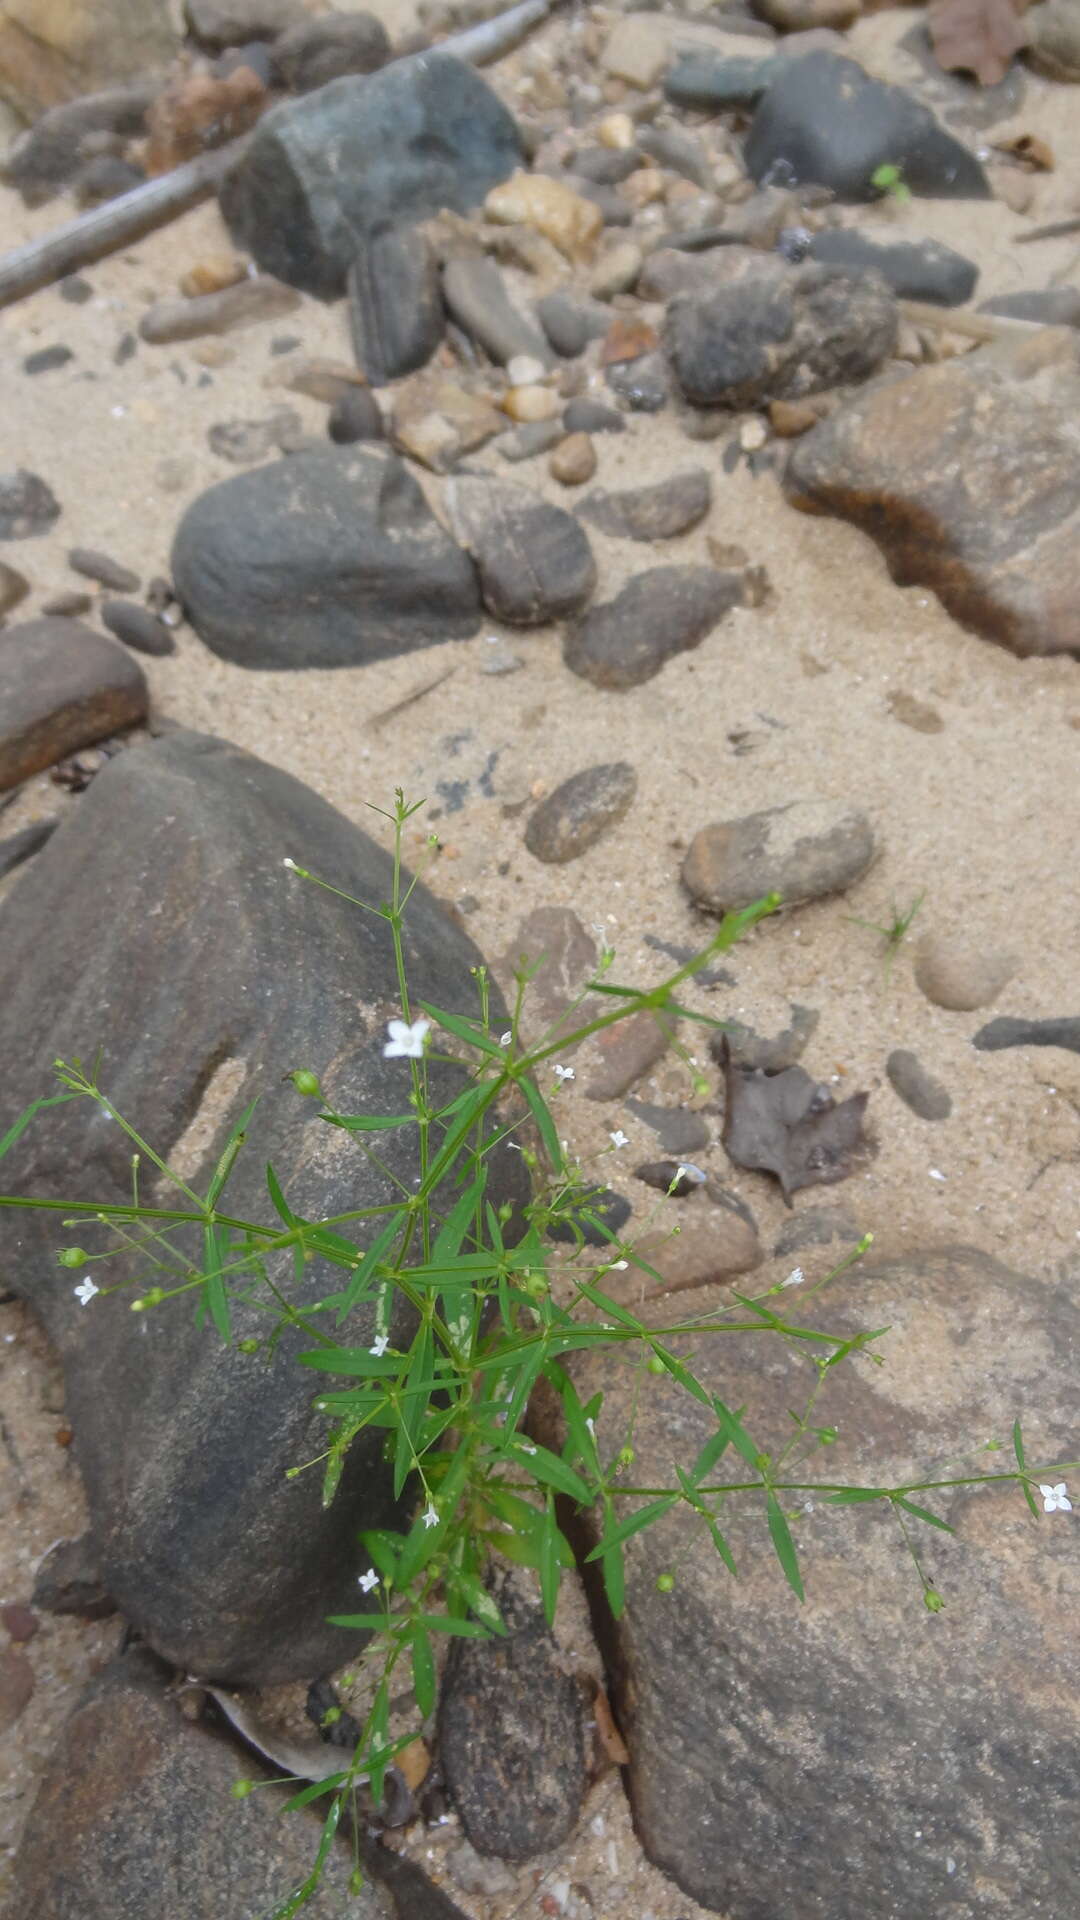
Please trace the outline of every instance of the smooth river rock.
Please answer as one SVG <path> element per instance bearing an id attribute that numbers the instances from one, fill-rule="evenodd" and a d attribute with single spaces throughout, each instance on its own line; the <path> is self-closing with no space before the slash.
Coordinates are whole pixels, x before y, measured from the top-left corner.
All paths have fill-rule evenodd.
<path id="1" fill-rule="evenodd" d="M 843 891 L 865 872 L 875 852 L 874 834 L 863 812 L 825 801 L 799 801 L 706 826 L 695 835 L 683 863 L 682 877 L 689 894 L 699 904 L 721 913 L 745 908 L 775 890 L 785 906 Z"/>

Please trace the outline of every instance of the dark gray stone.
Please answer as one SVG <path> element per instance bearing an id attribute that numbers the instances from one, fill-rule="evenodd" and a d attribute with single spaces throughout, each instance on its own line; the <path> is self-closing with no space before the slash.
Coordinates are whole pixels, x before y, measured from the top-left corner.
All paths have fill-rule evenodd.
<path id="1" fill-rule="evenodd" d="M 926 1069 L 912 1051 L 904 1049 L 894 1049 L 886 1060 L 886 1074 L 894 1090 L 912 1112 L 924 1120 L 932 1122 L 942 1121 L 948 1118 L 952 1110 L 952 1099 L 946 1087 Z"/>
<path id="2" fill-rule="evenodd" d="M 341 447 L 296 455 L 223 481 L 193 501 L 181 521 L 173 546 L 171 575 L 195 631 L 212 650 L 245 666 L 277 668 L 357 664 L 474 633 L 481 619 L 478 589 L 470 562 L 433 518 L 418 484 L 401 460 L 389 451 Z"/>
<path id="3" fill-rule="evenodd" d="M 348 445 L 358 441 L 382 439 L 384 432 L 382 414 L 369 388 L 350 386 L 341 392 L 331 405 L 327 420 L 328 437 L 336 444 Z"/>
<path id="4" fill-rule="evenodd" d="M 779 57 L 768 55 L 760 59 L 742 56 L 726 57 L 705 52 L 684 55 L 664 76 L 663 87 L 667 99 L 674 105 L 685 108 L 719 111 L 756 106 L 774 80 L 781 64 Z"/>
<path id="5" fill-rule="evenodd" d="M 564 659 L 572 671 L 599 686 L 621 690 L 651 679 L 674 656 L 698 646 L 731 608 L 743 601 L 743 576 L 702 567 L 671 566 L 651 569 L 632 578 L 613 600 L 594 608 L 568 632 L 564 642 Z"/>
<path id="6" fill-rule="evenodd" d="M 202 46 L 214 51 L 252 41 L 272 40 L 295 24 L 303 13 L 302 0 L 184 0 L 184 15 L 189 31 Z"/>
<path id="7" fill-rule="evenodd" d="M 445 321 L 437 260 L 428 238 L 417 229 L 390 230 L 364 240 L 351 262 L 346 279 L 351 339 L 356 362 L 372 386 L 381 386 L 425 365 L 443 337 Z"/>
<path id="8" fill-rule="evenodd" d="M 907 242 L 881 243 L 851 228 L 826 228 L 811 237 L 809 253 L 810 259 L 855 273 L 861 270 L 876 271 L 898 296 L 950 307 L 964 304 L 972 297 L 979 274 L 976 264 L 942 243 L 929 239 Z M 1070 290 L 1075 303 L 1080 309 L 1080 293 Z"/>
<path id="9" fill-rule="evenodd" d="M 385 1202 L 392 1190 L 382 1174 L 281 1082 L 298 1065 L 319 1072 L 328 1102 L 342 1112 L 395 1112 L 410 1084 L 402 1062 L 383 1058 L 387 1018 L 401 1005 L 392 949 L 380 921 L 281 870 L 289 849 L 361 901 L 389 898 L 391 862 L 383 851 L 299 781 L 221 742 L 180 731 L 112 759 L 4 904 L 0 917 L 6 983 L 0 1023 L 6 1117 L 49 1089 L 53 1059 L 100 1055 L 100 1083 L 122 1114 L 167 1158 L 211 1094 L 204 1143 L 191 1179 L 202 1190 L 242 1109 L 262 1093 L 251 1152 L 241 1153 L 226 1194 L 237 1217 L 273 1223 L 264 1177 L 269 1159 L 292 1209 L 308 1220 Z M 325 1674 L 353 1654 L 358 1640 L 326 1617 L 358 1610 L 359 1528 L 399 1522 L 379 1434 L 360 1438 L 348 1456 L 336 1500 L 324 1511 L 318 1471 L 288 1481 L 287 1470 L 324 1451 L 329 1419 L 314 1406 L 319 1380 L 296 1362 L 312 1335 L 288 1330 L 273 1350 L 245 1355 L 181 1301 L 133 1315 L 127 1294 L 75 1303 L 72 1272 L 55 1261 L 61 1230 L 54 1216 L 5 1210 L 0 1219 L 0 1263 L 43 1321 L 64 1365 L 67 1407 L 105 1585 L 136 1630 L 175 1667 L 206 1677 L 267 1684 Z M 130 1199 L 130 1144 L 108 1113 L 82 1101 L 61 1107 L 24 1133 L 3 1166 L 6 1192 Z M 404 924 L 409 978 L 418 998 L 465 1005 L 478 952 L 422 886 L 416 888 Z M 340 1286 L 340 1270 L 314 1259 L 297 1281 L 287 1252 L 270 1256 L 269 1273 L 301 1309 Z M 415 1136 L 406 1128 L 383 1136 L 380 1156 L 407 1190 L 416 1170 Z M 519 1194 L 518 1154 L 489 1162 L 492 1199 Z M 256 1307 L 233 1303 L 233 1337 L 265 1339 L 272 1323 Z M 461 1068 L 430 1062 L 439 1104 L 465 1083 Z M 105 1269 L 110 1286 L 146 1274 L 146 1262 L 123 1255 Z M 368 1343 L 374 1308 L 358 1307 L 339 1337 Z M 179 1257 L 201 1263 L 200 1241 L 178 1233 Z M 397 1306 L 391 1337 L 409 1337 L 409 1308 Z M 212 1084 L 227 1062 L 225 1092 Z"/>
<path id="10" fill-rule="evenodd" d="M 828 188 L 844 200 L 869 201 L 881 195 L 871 176 L 883 164 L 898 166 L 910 192 L 930 198 L 990 199 L 992 190 L 981 166 L 970 150 L 940 126 L 930 110 L 907 91 L 872 78 L 854 61 L 820 49 L 780 63 L 758 106 L 743 150 L 746 165 L 754 180 L 783 185 L 815 184 Z"/>
<path id="11" fill-rule="evenodd" d="M 623 433 L 626 429 L 625 416 L 615 409 L 584 396 L 578 396 L 570 401 L 564 410 L 562 418 L 563 427 L 567 433 L 584 432 L 590 434 L 605 432 Z"/>
<path id="12" fill-rule="evenodd" d="M 26 375 L 33 376 L 55 370 L 69 363 L 74 357 L 73 350 L 64 344 L 58 343 L 37 350 L 26 356 L 22 364 L 22 370 Z"/>
<path id="13" fill-rule="evenodd" d="M 220 203 L 235 240 L 250 251 L 261 269 L 322 298 L 338 295 L 361 244 L 390 227 L 420 221 L 447 207 L 464 214 L 520 164 L 520 144 L 513 119 L 483 79 L 471 67 L 449 55 L 431 52 L 393 62 L 377 74 L 345 76 L 298 100 L 283 102 L 262 116 L 245 151 L 220 186 Z"/>
<path id="14" fill-rule="evenodd" d="M 526 488 L 492 476 L 475 474 L 456 477 L 446 484 L 445 505 L 454 535 L 476 561 L 484 604 L 495 617 L 513 625 L 540 625 L 580 611 L 596 588 L 596 566 L 586 534 L 573 514 L 550 504 Z"/>
<path id="15" fill-rule="evenodd" d="M 18 190 L 29 207 L 46 203 L 72 179 L 87 156 L 94 136 L 113 135 L 125 140 L 145 134 L 145 113 L 160 89 L 160 82 L 152 79 L 76 98 L 47 109 L 27 132 L 20 136 L 5 159 L 2 170 L 5 181 Z"/>
<path id="16" fill-rule="evenodd" d="M 116 1612 L 116 1607 L 102 1580 L 98 1558 L 91 1535 L 87 1533 L 73 1539 L 62 1540 L 47 1552 L 36 1572 L 31 1604 L 38 1610 L 61 1615 L 73 1615 L 90 1620 L 106 1619 Z"/>
<path id="17" fill-rule="evenodd" d="M 71 274 L 64 277 L 57 285 L 58 296 L 70 305 L 85 305 L 94 295 L 94 288 L 85 278 L 77 274 Z"/>
<path id="18" fill-rule="evenodd" d="M 615 493 L 599 490 L 578 503 L 576 510 L 581 517 L 604 533 L 638 541 L 652 541 L 676 537 L 686 532 L 704 518 L 711 504 L 711 482 L 706 469 L 692 468 L 672 475 L 661 482 Z"/>
<path id="19" fill-rule="evenodd" d="M 878 369 L 895 348 L 898 324 L 895 296 L 875 275 L 855 276 L 819 266 L 793 268 L 771 259 L 757 273 L 710 290 L 677 294 L 668 305 L 665 335 L 672 366 L 685 397 L 694 405 L 745 408 L 773 398 L 799 398 L 835 385 L 862 380 Z"/>
<path id="20" fill-rule="evenodd" d="M 148 692 L 143 672 L 124 649 L 74 620 L 44 616 L 5 629 L 0 635 L 0 791 L 14 786 L 64 757 L 146 717 Z"/>
<path id="21" fill-rule="evenodd" d="M 42 849 L 59 823 L 55 820 L 46 820 L 29 825 L 0 842 L 0 880 L 5 877 Z"/>
<path id="22" fill-rule="evenodd" d="M 663 355 L 659 352 L 649 352 L 631 361 L 613 363 L 605 368 L 605 380 L 610 389 L 626 402 L 631 411 L 649 414 L 660 411 L 667 403 L 670 396 L 670 387 L 667 366 Z"/>
<path id="23" fill-rule="evenodd" d="M 140 576 L 99 550 L 83 547 L 69 549 L 67 556 L 68 565 L 77 573 L 117 593 L 138 592 L 140 585 Z"/>
<path id="24" fill-rule="evenodd" d="M 512 463 L 516 463 L 533 458 L 555 447 L 566 435 L 565 425 L 556 418 L 528 422 L 500 436 L 493 443 L 502 458 Z"/>
<path id="25" fill-rule="evenodd" d="M 711 1141 L 710 1129 L 704 1117 L 697 1111 L 681 1107 L 667 1107 L 629 1097 L 626 1102 L 627 1109 L 652 1130 L 667 1153 L 683 1157 L 707 1149 Z"/>
<path id="26" fill-rule="evenodd" d="M 995 296 L 979 304 L 978 312 L 1032 321 L 1048 326 L 1067 326 L 1080 327 L 1080 290 L 1070 286 L 1053 286 L 1041 289 L 1031 289 Z"/>
<path id="27" fill-rule="evenodd" d="M 590 340 L 603 337 L 611 325 L 611 309 L 600 302 L 567 289 L 558 289 L 538 300 L 536 307 L 537 315 L 552 347 L 564 358 L 575 358 L 584 351 Z"/>
<path id="28" fill-rule="evenodd" d="M 624 819 L 636 797 L 638 781 L 634 768 L 626 761 L 591 767 L 569 777 L 542 800 L 529 819 L 525 833 L 525 845 L 535 858 L 547 864 L 565 864 L 586 852 Z"/>
<path id="29" fill-rule="evenodd" d="M 1017 1046 L 1056 1047 L 1080 1053 L 1080 1015 L 1028 1020 L 1000 1015 L 986 1024 L 973 1037 L 973 1045 L 981 1051 L 995 1051 Z"/>
<path id="30" fill-rule="evenodd" d="M 504 366 L 518 354 L 536 358 L 545 369 L 553 364 L 555 357 L 543 333 L 510 300 L 502 273 L 496 263 L 485 256 L 453 257 L 442 268 L 442 287 L 445 303 L 453 319 L 497 365 Z"/>
<path id="31" fill-rule="evenodd" d="M 74 178 L 72 189 L 77 205 L 82 208 L 94 207 L 125 194 L 145 183 L 147 176 L 143 169 L 117 155 L 101 154 L 89 159 L 80 167 Z"/>
<path id="32" fill-rule="evenodd" d="M 634 1168 L 634 1177 L 667 1197 L 678 1199 L 687 1198 L 696 1192 L 701 1182 L 675 1160 L 663 1160 L 643 1163 Z"/>
<path id="33" fill-rule="evenodd" d="M 14 1913 L 46 1920 L 134 1920 L 157 1911 L 171 1920 L 203 1920 L 210 1914 L 249 1916 L 266 1913 L 307 1878 L 318 1847 L 321 1821 L 307 1814 L 281 1815 L 289 1790 L 265 1785 L 238 1801 L 230 1795 L 234 1781 L 263 1775 L 259 1763 L 206 1726 L 188 1722 L 169 1686 L 170 1674 L 143 1648 L 117 1656 L 90 1684 L 67 1723 L 36 1798 L 15 1863 Z M 353 1900 L 347 1890 L 352 1864 L 348 1847 L 341 1843 L 330 1852 L 322 1884 L 305 1911 L 315 1920 L 387 1920 L 391 1910 L 385 1894 L 370 1884 Z"/>
<path id="34" fill-rule="evenodd" d="M 48 531 L 59 516 L 61 508 L 48 485 L 37 475 L 24 468 L 0 473 L 0 539 L 18 539 L 36 537 Z"/>
<path id="35" fill-rule="evenodd" d="M 484 1641 L 456 1640 L 451 1647 L 439 1702 L 438 1749 L 446 1783 L 469 1842 L 481 1853 L 521 1863 L 559 1846 L 572 1832 L 585 1794 L 586 1774 L 580 1697 L 574 1677 L 565 1671 L 559 1648 L 525 1582 L 512 1574 L 502 1578 L 493 1595 L 509 1630 L 506 1636 Z"/>
<path id="36" fill-rule="evenodd" d="M 391 44 L 384 24 L 374 16 L 365 12 L 334 13 L 298 21 L 275 39 L 271 54 L 273 78 L 296 94 L 308 93 L 344 75 L 371 73 L 381 67 L 391 56 Z"/>
<path id="37" fill-rule="evenodd" d="M 118 600 L 109 600 L 102 603 L 100 611 L 102 622 L 114 636 L 136 651 L 151 656 L 165 656 L 176 651 L 175 638 L 167 626 L 151 611 L 135 602 Z"/>

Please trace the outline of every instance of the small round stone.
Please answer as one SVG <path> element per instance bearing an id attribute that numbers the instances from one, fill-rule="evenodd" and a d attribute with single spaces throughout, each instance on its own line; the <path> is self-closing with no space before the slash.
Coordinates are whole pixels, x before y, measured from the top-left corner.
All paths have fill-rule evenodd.
<path id="1" fill-rule="evenodd" d="M 552 453 L 549 460 L 549 470 L 553 478 L 565 486 L 578 486 L 590 480 L 596 472 L 597 458 L 593 443 L 587 433 L 577 432 L 569 435 Z"/>
<path id="2" fill-rule="evenodd" d="M 917 950 L 914 970 L 917 986 L 932 1003 L 947 1010 L 968 1011 L 988 1005 L 996 998 L 1016 970 L 1016 958 L 1004 950 L 985 944 L 962 932 L 954 933 L 929 933 L 923 936 Z"/>
<path id="3" fill-rule="evenodd" d="M 630 763 L 620 762 L 585 769 L 560 784 L 536 809 L 526 827 L 525 844 L 534 857 L 545 863 L 562 864 L 581 856 L 625 817 L 637 793 L 637 776 Z"/>
<path id="4" fill-rule="evenodd" d="M 543 382 L 546 370 L 542 362 L 533 356 L 522 352 L 513 356 L 507 363 L 506 370 L 509 385 L 514 388 L 534 386 Z"/>
<path id="5" fill-rule="evenodd" d="M 172 634 L 162 621 L 147 609 L 133 602 L 118 600 L 108 600 L 103 603 L 100 610 L 103 623 L 113 635 L 135 651 L 154 656 L 168 655 L 175 651 L 175 641 Z"/>
<path id="6" fill-rule="evenodd" d="M 330 439 L 338 444 L 349 444 L 359 441 L 383 438 L 383 418 L 377 402 L 368 387 L 350 386 L 338 395 L 331 406 L 327 422 L 327 429 Z"/>
<path id="7" fill-rule="evenodd" d="M 502 402 L 503 408 L 510 418 L 520 423 L 540 421 L 551 418 L 560 411 L 562 403 L 559 396 L 551 389 L 540 385 L 532 384 L 509 389 Z"/>

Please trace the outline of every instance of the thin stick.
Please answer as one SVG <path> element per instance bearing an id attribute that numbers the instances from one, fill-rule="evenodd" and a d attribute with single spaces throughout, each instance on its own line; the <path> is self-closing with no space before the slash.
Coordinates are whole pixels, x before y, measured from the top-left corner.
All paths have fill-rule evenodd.
<path id="1" fill-rule="evenodd" d="M 902 316 L 918 326 L 928 325 L 941 332 L 949 332 L 983 343 L 1007 337 L 1015 338 L 1024 331 L 1038 331 L 1043 323 L 1013 317 L 969 312 L 901 298 L 897 304 Z"/>
<path id="2" fill-rule="evenodd" d="M 215 190 L 222 175 L 238 157 L 249 135 L 245 135 L 75 218 L 50 233 L 16 248 L 0 259 L 0 308 L 123 246 L 181 213 Z M 519 4 L 487 21 L 447 37 L 436 49 L 479 66 L 504 55 L 535 25 L 547 17 L 558 0 L 519 0 Z"/>
<path id="3" fill-rule="evenodd" d="M 1080 215 L 1015 234 L 1014 238 L 1015 244 L 1026 244 L 1031 242 L 1062 237 L 1080 231 Z"/>

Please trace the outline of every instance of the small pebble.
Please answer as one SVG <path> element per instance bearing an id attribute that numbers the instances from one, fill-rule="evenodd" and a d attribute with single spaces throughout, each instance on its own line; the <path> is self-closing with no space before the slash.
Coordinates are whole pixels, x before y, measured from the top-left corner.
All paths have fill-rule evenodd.
<path id="1" fill-rule="evenodd" d="M 91 596 L 87 593 L 72 589 L 58 592 L 42 602 L 42 614 L 72 618 L 79 618 L 90 610 L 93 604 Z"/>
<path id="2" fill-rule="evenodd" d="M 134 650 L 153 656 L 169 655 L 175 651 L 175 640 L 163 622 L 147 609 L 133 602 L 121 600 L 108 600 L 103 603 L 100 610 L 103 623 L 112 634 Z"/>
<path id="3" fill-rule="evenodd" d="M 525 844 L 536 859 L 546 863 L 562 864 L 581 856 L 624 819 L 637 793 L 637 776 L 630 763 L 620 762 L 587 768 L 563 781 L 536 809 L 525 828 Z"/>
<path id="4" fill-rule="evenodd" d="M 94 289 L 86 279 L 75 274 L 67 276 L 59 282 L 57 290 L 60 297 L 70 304 L 83 305 L 93 297 Z"/>
<path id="5" fill-rule="evenodd" d="M 886 1074 L 895 1092 L 917 1116 L 927 1121 L 941 1121 L 949 1117 L 952 1110 L 951 1096 L 943 1084 L 931 1075 L 912 1051 L 897 1048 L 887 1057 Z"/>
<path id="6" fill-rule="evenodd" d="M 616 112 L 603 117 L 596 130 L 597 137 L 602 145 L 611 149 L 628 149 L 634 146 L 636 138 L 634 122 L 628 114 L 621 112 Z"/>
<path id="7" fill-rule="evenodd" d="M 991 1004 L 1016 971 L 1017 962 L 1010 953 L 960 933 L 926 933 L 917 948 L 914 970 L 916 983 L 927 999 L 939 1007 L 957 1011 L 969 1011 Z"/>
<path id="8" fill-rule="evenodd" d="M 139 576 L 113 559 L 107 554 L 95 549 L 77 547 L 69 550 L 67 557 L 69 566 L 76 572 L 115 592 L 124 594 L 138 591 L 140 586 Z"/>
<path id="9" fill-rule="evenodd" d="M 209 256 L 183 274 L 178 282 L 180 291 L 186 297 L 191 298 L 214 292 L 238 283 L 247 276 L 247 268 L 245 262 L 235 254 L 224 253 Z"/>
<path id="10" fill-rule="evenodd" d="M 511 387 L 529 387 L 543 382 L 547 369 L 540 360 L 526 353 L 512 355 L 507 363 L 506 372 L 508 383 Z"/>
<path id="11" fill-rule="evenodd" d="M 115 365 L 120 366 L 125 364 L 136 354 L 138 343 L 137 337 L 132 331 L 127 331 L 122 335 L 113 352 L 113 361 Z"/>
<path id="12" fill-rule="evenodd" d="M 29 375 L 36 375 L 56 369 L 68 363 L 74 357 L 72 349 L 62 344 L 57 344 L 37 350 L 26 357 L 23 362 L 23 372 Z"/>
<path id="13" fill-rule="evenodd" d="M 383 435 L 383 417 L 377 402 L 368 387 L 352 386 L 339 394 L 331 405 L 327 420 L 327 431 L 331 440 L 338 444 L 349 444 L 359 441 L 381 439 Z"/>
<path id="14" fill-rule="evenodd" d="M 559 396 L 549 388 L 535 384 L 523 387 L 513 387 L 508 390 L 501 403 L 505 413 L 518 423 L 534 423 L 552 418 L 560 411 L 561 403 Z"/>
<path id="15" fill-rule="evenodd" d="M 593 442 L 585 432 L 577 432 L 569 435 L 552 453 L 549 460 L 549 470 L 553 478 L 566 486 L 578 486 L 590 480 L 596 472 L 597 458 Z"/>
<path id="16" fill-rule="evenodd" d="M 768 433 L 764 423 L 759 417 L 755 416 L 743 422 L 739 430 L 739 444 L 743 451 L 749 453 L 765 447 L 768 437 Z"/>
<path id="17" fill-rule="evenodd" d="M 20 571 L 4 562 L 0 562 L 0 619 L 15 608 L 30 593 L 30 583 Z"/>
<path id="18" fill-rule="evenodd" d="M 17 1603 L 9 1603 L 0 1608 L 0 1621 L 11 1640 L 20 1644 L 25 1643 L 34 1637 L 39 1629 L 39 1622 L 33 1610 L 28 1605 Z"/>

